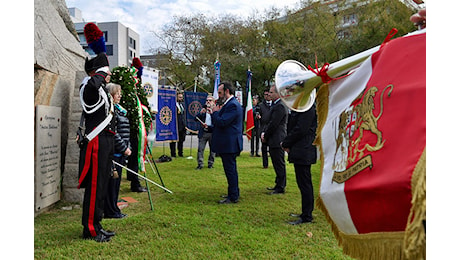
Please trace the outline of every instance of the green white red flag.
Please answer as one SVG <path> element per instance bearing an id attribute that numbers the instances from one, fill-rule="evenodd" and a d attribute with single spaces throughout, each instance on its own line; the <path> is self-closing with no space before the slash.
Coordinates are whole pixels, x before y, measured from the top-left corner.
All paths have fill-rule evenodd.
<path id="1" fill-rule="evenodd" d="M 246 82 L 247 90 L 247 104 L 245 112 L 246 131 L 246 135 L 249 141 L 252 137 L 252 129 L 254 128 L 254 124 L 253 109 L 252 102 L 251 85 L 252 73 L 249 69 L 247 72 L 247 84 Z"/>
<path id="2" fill-rule="evenodd" d="M 425 253 L 425 238 L 424 230 L 425 210 L 425 163 L 426 129 L 426 33 L 422 31 L 384 43 L 378 51 L 373 54 L 351 75 L 324 85 L 320 88 L 317 96 L 319 125 L 317 141 L 321 148 L 322 173 L 320 191 L 319 205 L 330 221 L 334 232 L 345 253 L 353 257 L 365 259 L 402 259 L 408 255 L 419 257 Z"/>

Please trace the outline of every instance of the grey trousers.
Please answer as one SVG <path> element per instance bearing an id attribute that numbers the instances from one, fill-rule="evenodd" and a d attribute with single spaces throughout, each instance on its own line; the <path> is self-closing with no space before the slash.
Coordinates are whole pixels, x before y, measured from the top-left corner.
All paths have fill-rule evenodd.
<path id="1" fill-rule="evenodd" d="M 197 158 L 198 166 L 199 166 L 203 167 L 204 161 L 204 152 L 206 145 L 207 142 L 210 150 L 211 150 L 212 134 L 213 133 L 210 133 L 204 132 L 202 138 L 199 139 L 198 148 Z M 215 153 L 214 153 L 210 151 L 210 153 L 208 159 L 208 167 L 214 166 L 213 165 L 215 157 Z"/>

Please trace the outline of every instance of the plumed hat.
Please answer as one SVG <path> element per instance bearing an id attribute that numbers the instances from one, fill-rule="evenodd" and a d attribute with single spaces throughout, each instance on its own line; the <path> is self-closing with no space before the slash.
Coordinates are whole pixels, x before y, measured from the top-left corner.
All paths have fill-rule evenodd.
<path id="1" fill-rule="evenodd" d="M 139 79 L 140 79 L 143 73 L 143 65 L 140 60 L 139 58 L 135 57 L 134 57 L 132 62 L 132 66 L 133 66 L 138 70 L 137 75 Z"/>
<path id="2" fill-rule="evenodd" d="M 89 47 L 97 54 L 104 52 L 105 54 L 106 50 L 105 41 L 103 34 L 103 32 L 99 29 L 97 25 L 93 23 L 87 23 L 84 28 L 84 34 Z"/>
<path id="3" fill-rule="evenodd" d="M 103 32 L 99 29 L 97 25 L 93 23 L 87 23 L 84 28 L 84 34 L 89 47 L 93 50 L 96 56 L 90 59 L 86 58 L 85 65 L 85 71 L 88 73 L 93 70 L 97 70 L 97 69 L 102 67 L 109 66 L 108 57 L 107 59 L 106 53 L 105 38 L 104 40 Z"/>

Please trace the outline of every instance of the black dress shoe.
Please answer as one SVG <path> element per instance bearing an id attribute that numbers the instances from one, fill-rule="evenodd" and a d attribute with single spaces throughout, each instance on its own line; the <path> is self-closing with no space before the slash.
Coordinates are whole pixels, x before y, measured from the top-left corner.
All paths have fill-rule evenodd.
<path id="1" fill-rule="evenodd" d="M 301 214 L 291 213 L 290 212 L 289 216 L 294 217 L 300 217 Z"/>
<path id="2" fill-rule="evenodd" d="M 103 229 L 102 230 L 101 228 L 100 233 L 107 237 L 110 237 L 115 236 L 115 232 L 111 231 L 107 231 Z"/>
<path id="3" fill-rule="evenodd" d="M 222 204 L 227 204 L 234 203 L 238 203 L 238 200 L 233 201 L 227 198 L 223 200 L 221 200 L 217 203 Z"/>
<path id="4" fill-rule="evenodd" d="M 204 167 L 202 166 L 198 166 L 194 169 L 199 170 L 200 170 Z"/>
<path id="5" fill-rule="evenodd" d="M 215 167 L 212 166 L 214 165 L 208 165 L 208 169 L 209 167 L 210 169 Z"/>
<path id="6" fill-rule="evenodd" d="M 276 190 L 272 190 L 274 191 L 267 193 L 270 195 L 280 194 L 284 194 L 285 192 L 286 191 Z"/>
<path id="7" fill-rule="evenodd" d="M 294 221 L 289 221 L 288 224 L 293 225 L 297 225 L 306 223 L 310 223 L 313 221 L 305 221 L 300 218 L 298 220 Z"/>
<path id="8" fill-rule="evenodd" d="M 83 239 L 88 239 L 93 240 L 97 242 L 108 242 L 110 241 L 110 237 L 103 235 L 105 234 L 99 233 L 98 235 L 94 237 L 90 236 L 87 236 L 83 235 Z"/>
<path id="9" fill-rule="evenodd" d="M 275 190 L 275 187 L 266 187 L 267 190 Z"/>
<path id="10" fill-rule="evenodd" d="M 132 193 L 133 192 L 137 192 L 139 193 L 143 192 L 147 192 L 147 189 L 144 187 L 138 186 L 140 187 L 135 188 L 131 188 Z"/>

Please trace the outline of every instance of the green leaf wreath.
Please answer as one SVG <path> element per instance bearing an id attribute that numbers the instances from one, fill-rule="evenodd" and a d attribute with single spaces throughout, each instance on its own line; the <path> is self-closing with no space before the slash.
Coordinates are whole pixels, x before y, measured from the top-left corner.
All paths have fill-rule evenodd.
<path id="1" fill-rule="evenodd" d="M 137 80 L 135 76 L 136 74 L 133 68 L 123 67 L 119 66 L 112 69 L 111 83 L 120 84 L 122 91 L 122 97 L 120 103 L 121 106 L 127 110 L 127 116 L 130 122 L 130 132 L 137 133 L 139 129 L 139 111 L 137 106 L 136 93 L 141 103 L 147 107 L 149 107 L 146 95 L 142 86 L 141 79 Z M 151 126 L 152 120 L 148 114 L 144 113 L 143 118 L 144 123 L 147 129 Z"/>

